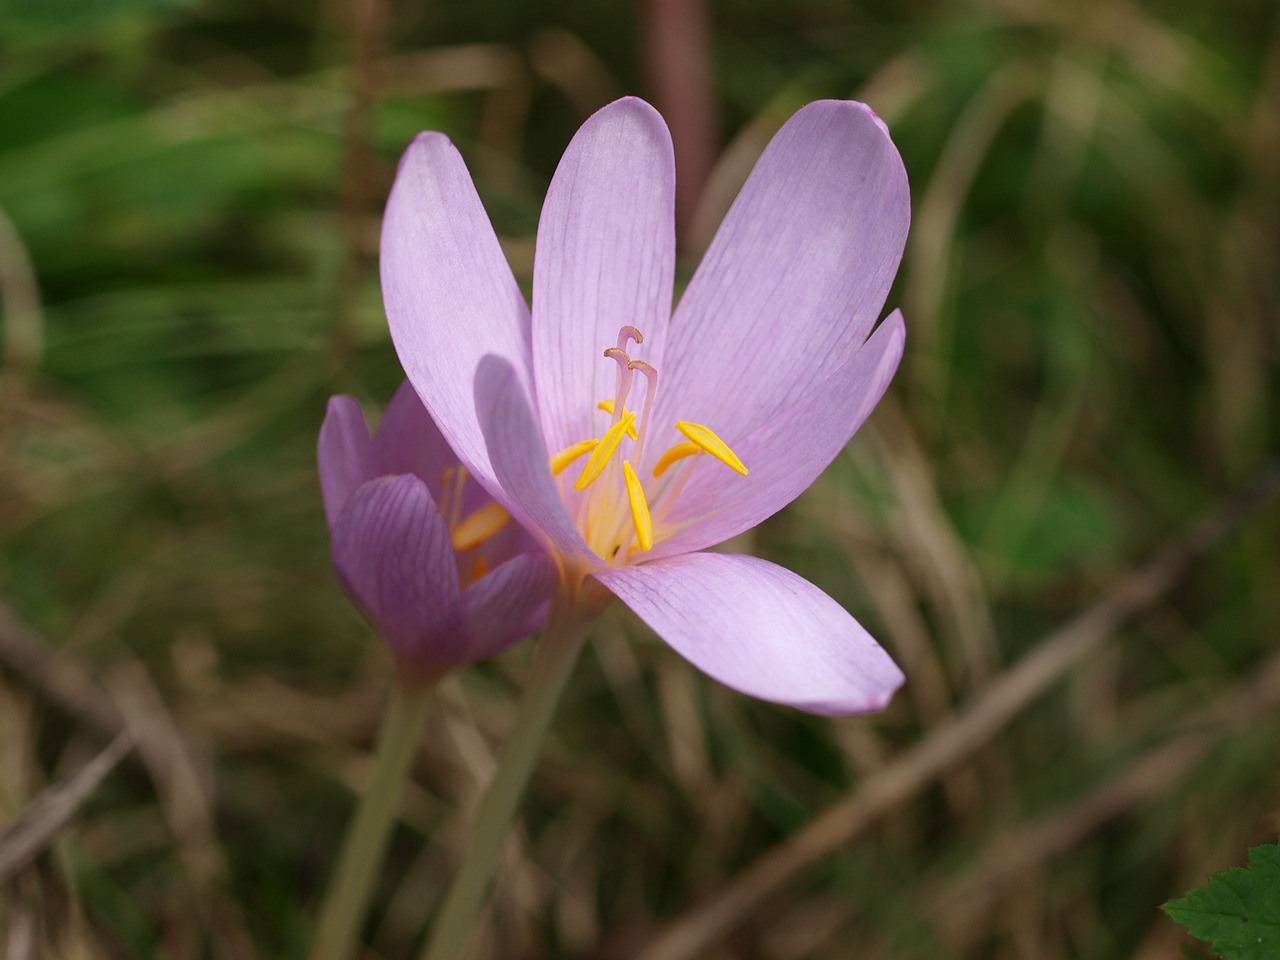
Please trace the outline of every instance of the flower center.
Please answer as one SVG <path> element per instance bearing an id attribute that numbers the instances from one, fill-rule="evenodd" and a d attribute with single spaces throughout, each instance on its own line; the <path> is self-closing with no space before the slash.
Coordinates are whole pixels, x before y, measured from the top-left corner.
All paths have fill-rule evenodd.
<path id="1" fill-rule="evenodd" d="M 698 461 L 708 454 L 745 477 L 749 471 L 732 449 L 707 426 L 687 421 L 676 422 L 673 427 L 687 439 L 670 446 L 646 473 L 643 459 L 659 377 L 657 369 L 644 360 L 630 358 L 626 347 L 645 341 L 640 331 L 630 325 L 621 327 L 616 345 L 603 351 L 603 356 L 617 363 L 614 397 L 601 400 L 596 408 L 610 414 L 610 425 L 601 437 L 579 441 L 550 457 L 551 472 L 559 479 L 561 494 L 586 542 L 600 557 L 611 562 L 625 562 L 631 554 L 650 550 L 656 540 L 671 532 L 665 523 L 677 498 L 685 487 Z M 639 418 L 627 405 L 638 372 L 646 382 Z M 584 457 L 588 458 L 573 484 L 569 484 L 565 471 Z"/>

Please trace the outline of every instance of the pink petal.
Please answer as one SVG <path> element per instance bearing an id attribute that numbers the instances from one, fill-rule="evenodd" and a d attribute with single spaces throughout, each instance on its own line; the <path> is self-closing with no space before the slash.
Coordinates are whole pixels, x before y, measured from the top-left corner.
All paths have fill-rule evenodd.
<path id="1" fill-rule="evenodd" d="M 680 419 L 706 424 L 736 450 L 754 433 L 803 400 L 814 382 L 821 382 L 847 367 L 879 316 L 900 261 L 909 222 L 909 191 L 903 164 L 881 121 L 864 105 L 846 101 L 818 101 L 799 110 L 773 138 L 729 212 L 674 313 L 654 418 L 663 432 L 646 445 L 651 457 L 679 439 L 671 425 Z M 846 424 L 833 420 L 830 428 L 844 435 Z"/>
<path id="2" fill-rule="evenodd" d="M 425 677 L 436 676 L 466 660 L 456 563 L 448 529 L 420 478 L 402 475 L 371 480 L 356 490 L 332 529 L 332 550 L 335 567 L 350 596 L 384 635 L 402 668 Z"/>
<path id="3" fill-rule="evenodd" d="M 374 440 L 380 474 L 414 474 L 425 482 L 434 501 L 440 503 L 441 475 L 445 469 L 458 466 L 458 459 L 437 427 L 410 383 L 406 381 L 397 390 L 388 404 L 378 425 Z"/>
<path id="4" fill-rule="evenodd" d="M 553 561 L 545 553 L 533 552 L 514 557 L 471 585 L 462 595 L 463 617 L 468 640 L 468 656 L 472 661 L 488 657 L 540 628 L 545 620 L 549 601 L 558 581 L 558 572 Z"/>
<path id="5" fill-rule="evenodd" d="M 442 481 L 445 471 L 458 468 L 460 462 L 430 417 L 411 385 L 407 382 L 399 387 L 389 403 L 378 426 L 374 442 L 380 474 L 414 474 L 424 481 L 437 506 L 446 502 Z M 518 523 L 513 523 L 477 549 L 494 568 L 517 554 L 538 549 L 538 542 Z M 473 479 L 463 482 L 460 516 L 465 516 L 493 501 L 487 490 Z"/>
<path id="6" fill-rule="evenodd" d="M 654 558 L 703 549 L 753 527 L 795 499 L 828 466 L 866 420 L 887 389 L 903 354 L 905 331 L 901 314 L 895 310 L 876 330 L 846 368 L 832 372 L 825 379 L 808 384 L 805 392 L 793 405 L 778 412 L 772 419 L 757 426 L 734 449 L 750 469 L 747 477 L 739 476 L 708 457 L 702 457 L 665 522 L 676 531 L 655 546 Z"/>
<path id="7" fill-rule="evenodd" d="M 476 404 L 493 476 L 502 489 L 509 492 L 509 508 L 517 518 L 523 517 L 526 528 L 541 535 L 547 543 L 563 556 L 580 558 L 588 566 L 600 562 L 586 545 L 561 500 L 548 465 L 548 457 L 536 417 L 509 364 L 496 357 L 485 357 L 476 372 Z"/>
<path id="8" fill-rule="evenodd" d="M 327 522 L 332 529 L 343 508 L 360 485 L 378 474 L 377 460 L 362 411 L 357 401 L 348 396 L 336 396 L 330 398 L 317 443 L 318 469 Z"/>
<path id="9" fill-rule="evenodd" d="M 675 174 L 671 137 L 660 115 L 646 102 L 632 97 L 618 100 L 595 113 L 579 130 L 562 157 L 545 200 L 538 229 L 533 292 L 533 367 L 543 428 L 548 446 L 554 451 L 602 433 L 609 423 L 606 415 L 595 412 L 596 403 L 614 395 L 617 364 L 601 354 L 616 342 L 621 325 L 634 325 L 646 336 L 644 346 L 628 348 L 632 356 L 658 364 L 669 321 L 675 266 L 674 208 Z"/>
<path id="10" fill-rule="evenodd" d="M 629 606 L 670 645 L 701 670 L 742 693 L 819 714 L 845 715 L 882 709 L 903 681 L 903 674 L 870 635 L 828 595 L 792 572 L 754 557 L 714 553 L 694 553 L 633 567 L 608 568 L 593 575 Z"/>
<path id="11" fill-rule="evenodd" d="M 410 382 L 458 457 L 501 503 L 509 500 L 494 477 L 476 406 L 476 372 L 483 357 L 496 357 L 506 361 L 519 391 L 531 398 L 529 312 L 459 153 L 444 134 L 422 133 L 414 140 L 402 159 L 383 219 L 380 262 L 383 296 L 393 342 Z"/>
<path id="12" fill-rule="evenodd" d="M 384 217 L 381 256 L 383 296 L 393 341 L 410 382 L 458 458 L 489 493 L 529 530 L 540 530 L 554 543 L 572 547 L 580 540 L 551 481 L 544 442 L 533 410 L 529 313 L 460 156 L 446 137 L 437 133 L 421 133 L 403 157 Z M 494 464 L 495 450 L 503 464 Z"/>

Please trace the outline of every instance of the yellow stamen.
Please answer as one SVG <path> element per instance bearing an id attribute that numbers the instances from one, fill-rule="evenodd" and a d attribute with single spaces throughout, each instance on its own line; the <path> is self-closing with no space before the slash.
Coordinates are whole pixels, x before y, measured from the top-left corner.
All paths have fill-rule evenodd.
<path id="1" fill-rule="evenodd" d="M 623 460 L 624 476 L 633 519 L 634 527 L 641 552 L 649 550 L 653 544 L 653 529 L 651 517 L 643 489 L 629 461 Z"/>
<path id="2" fill-rule="evenodd" d="M 703 447 L 690 441 L 684 441 L 674 445 L 665 452 L 653 469 L 653 476 L 660 477 L 674 463 L 685 458 L 702 452 Z"/>
<path id="3" fill-rule="evenodd" d="M 598 445 L 599 441 L 594 439 L 590 439 L 575 443 L 556 454 L 550 458 L 550 467 L 553 475 L 558 476 L 570 465 L 582 456 L 591 451 Z"/>
<path id="4" fill-rule="evenodd" d="M 690 422 L 677 422 L 675 426 L 688 440 L 744 476 L 748 473 L 747 468 L 732 450 L 708 427 Z"/>
<path id="5" fill-rule="evenodd" d="M 634 426 L 635 413 L 627 413 L 623 418 L 610 427 L 593 451 L 591 457 L 574 485 L 574 490 L 583 491 L 602 473 L 626 432 Z"/>
<path id="6" fill-rule="evenodd" d="M 478 556 L 473 564 L 469 577 L 463 586 L 468 586 L 486 575 L 491 569 L 490 564 L 484 556 Z"/>
<path id="7" fill-rule="evenodd" d="M 512 518 L 499 503 L 489 503 L 470 514 L 452 529 L 451 534 L 452 543 L 455 551 L 462 552 L 479 546 L 500 532 Z"/>
<path id="8" fill-rule="evenodd" d="M 614 413 L 615 403 L 613 398 L 609 398 L 598 403 L 597 408 L 611 415 Z M 633 424 L 627 431 L 627 436 L 634 441 L 637 439 L 637 433 Z M 631 413 L 624 408 L 624 415 Z"/>

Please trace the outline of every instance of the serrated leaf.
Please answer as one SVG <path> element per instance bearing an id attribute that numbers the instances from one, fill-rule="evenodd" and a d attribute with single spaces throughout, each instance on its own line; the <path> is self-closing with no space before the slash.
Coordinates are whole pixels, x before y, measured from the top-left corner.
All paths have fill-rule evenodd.
<path id="1" fill-rule="evenodd" d="M 1207 887 L 1191 891 L 1184 897 L 1165 904 L 1164 910 L 1195 937 L 1207 941 L 1224 960 L 1272 960 L 1280 956 L 1280 844 L 1256 846 L 1250 850 L 1247 866 L 1234 868 L 1209 876 Z"/>

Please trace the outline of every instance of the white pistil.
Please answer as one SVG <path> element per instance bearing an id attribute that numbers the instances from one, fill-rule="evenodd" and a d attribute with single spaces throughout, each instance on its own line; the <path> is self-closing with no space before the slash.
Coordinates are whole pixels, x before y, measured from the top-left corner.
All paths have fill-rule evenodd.
<path id="1" fill-rule="evenodd" d="M 611 426 L 617 424 L 623 415 L 627 398 L 634 374 L 630 368 L 630 358 L 621 347 L 610 347 L 603 352 L 604 356 L 614 360 L 618 365 L 618 373 L 616 381 L 614 400 L 614 407 L 611 419 Z"/>
<path id="2" fill-rule="evenodd" d="M 586 495 L 589 499 L 586 511 L 587 527 L 598 536 L 602 532 L 607 532 L 609 539 L 599 546 L 588 537 L 588 542 L 599 555 L 611 559 L 613 542 L 617 535 L 613 516 L 621 511 L 618 492 L 623 485 L 615 454 L 623 433 L 634 434 L 635 414 L 627 411 L 626 403 L 634 377 L 630 358 L 624 348 L 631 340 L 638 344 L 643 343 L 643 334 L 633 326 L 622 326 L 619 333 L 617 346 L 604 350 L 602 354 L 619 364 L 610 426 L 576 484 L 575 489 L 581 491 L 587 486 L 594 483 L 594 489 Z M 589 477 L 593 462 L 598 462 L 598 469 Z"/>
<path id="3" fill-rule="evenodd" d="M 643 344 L 644 340 L 643 334 L 635 327 L 631 325 L 623 325 L 620 329 L 617 344 L 617 349 L 625 351 L 629 342 L 633 342 L 638 345 Z"/>
<path id="4" fill-rule="evenodd" d="M 655 367 L 643 360 L 631 360 L 628 365 L 629 369 L 638 371 L 646 377 L 647 381 L 646 391 L 632 456 L 632 460 L 637 464 L 642 464 L 644 443 L 647 432 L 647 428 L 658 383 L 658 372 Z"/>

